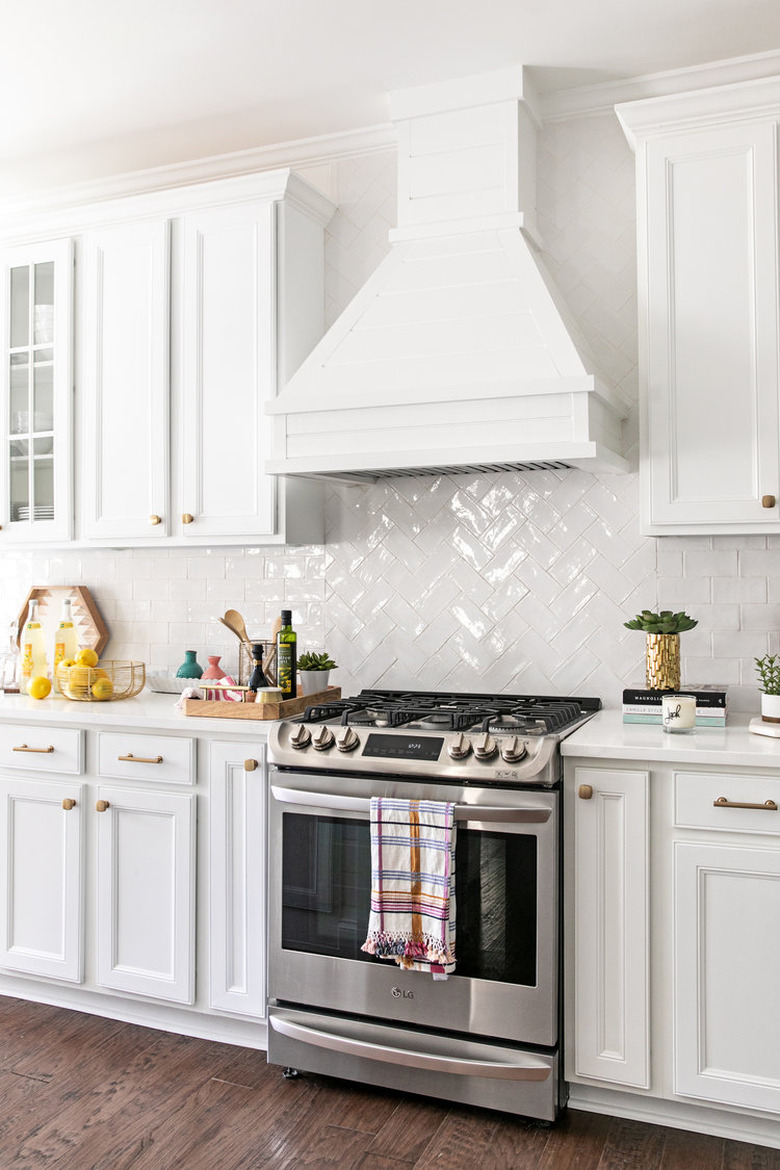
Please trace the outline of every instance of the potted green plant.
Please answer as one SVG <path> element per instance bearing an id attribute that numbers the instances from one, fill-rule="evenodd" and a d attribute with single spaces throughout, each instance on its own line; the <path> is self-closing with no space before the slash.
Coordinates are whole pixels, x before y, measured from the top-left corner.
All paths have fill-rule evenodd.
<path id="1" fill-rule="evenodd" d="M 307 695 L 325 690 L 328 685 L 330 671 L 337 668 L 336 664 L 326 651 L 321 652 L 305 651 L 298 656 L 298 668 L 301 693 Z"/>
<path id="2" fill-rule="evenodd" d="M 768 655 L 761 658 L 755 658 L 756 670 L 760 680 L 761 700 L 761 716 L 763 721 L 775 723 L 780 723 L 780 655 Z"/>
<path id="3" fill-rule="evenodd" d="M 698 622 L 682 611 L 676 613 L 668 610 L 657 612 L 644 610 L 633 619 L 624 623 L 626 628 L 646 632 L 646 685 L 649 690 L 680 690 L 680 633 L 694 628 Z"/>

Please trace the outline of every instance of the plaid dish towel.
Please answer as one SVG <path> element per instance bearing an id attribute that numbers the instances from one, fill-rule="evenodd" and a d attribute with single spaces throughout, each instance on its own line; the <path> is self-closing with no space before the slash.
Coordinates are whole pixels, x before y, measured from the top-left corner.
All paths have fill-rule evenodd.
<path id="1" fill-rule="evenodd" d="M 360 950 L 397 963 L 404 968 L 432 972 L 434 979 L 445 979 L 455 970 L 455 842 L 454 805 L 449 803 L 373 797 L 370 811 L 372 875 L 371 906 L 367 938 Z"/>

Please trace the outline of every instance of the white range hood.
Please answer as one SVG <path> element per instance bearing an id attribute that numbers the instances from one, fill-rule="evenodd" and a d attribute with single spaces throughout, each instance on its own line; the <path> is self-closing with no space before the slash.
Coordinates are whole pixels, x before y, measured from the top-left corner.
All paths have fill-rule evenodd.
<path id="1" fill-rule="evenodd" d="M 621 452 L 621 422 L 628 406 L 618 392 L 597 376 L 586 345 L 538 255 L 535 216 L 536 121 L 524 71 L 514 70 L 391 94 L 391 110 L 399 138 L 398 228 L 391 233 L 391 252 L 267 410 L 275 416 L 274 457 L 266 466 L 270 473 L 338 476 L 397 475 L 472 469 L 568 467 L 615 471 L 627 469 Z"/>

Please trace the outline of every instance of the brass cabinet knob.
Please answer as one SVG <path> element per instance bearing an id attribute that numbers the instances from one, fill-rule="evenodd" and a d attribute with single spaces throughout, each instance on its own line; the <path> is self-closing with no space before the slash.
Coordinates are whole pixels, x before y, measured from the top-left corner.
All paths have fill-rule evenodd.
<path id="1" fill-rule="evenodd" d="M 194 519 L 193 515 L 185 512 L 181 515 L 181 520 L 183 524 L 191 524 Z"/>
<path id="2" fill-rule="evenodd" d="M 578 789 L 578 795 L 580 799 L 588 800 L 592 798 L 593 794 L 593 786 L 586 784 L 581 784 Z"/>
<path id="3" fill-rule="evenodd" d="M 155 514 L 151 514 L 149 518 L 149 523 L 154 526 L 161 524 L 162 520 L 161 516 Z"/>
<path id="4" fill-rule="evenodd" d="M 76 806 L 76 800 L 71 798 L 66 798 L 62 800 L 62 807 L 64 811 L 69 811 Z"/>
<path id="5" fill-rule="evenodd" d="M 773 495 L 763 495 L 761 501 L 762 507 L 768 509 L 773 509 L 776 505 L 776 497 Z"/>
<path id="6" fill-rule="evenodd" d="M 247 772 L 251 772 L 257 769 L 257 761 L 254 759 L 246 759 L 244 762 L 244 770 Z"/>
<path id="7" fill-rule="evenodd" d="M 96 803 L 96 811 L 101 813 L 107 811 L 110 806 L 108 801 L 100 799 Z"/>

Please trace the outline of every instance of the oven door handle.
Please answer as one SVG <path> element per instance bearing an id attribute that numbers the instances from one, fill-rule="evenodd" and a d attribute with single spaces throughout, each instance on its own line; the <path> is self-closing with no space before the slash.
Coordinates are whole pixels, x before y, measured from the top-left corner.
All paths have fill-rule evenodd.
<path id="1" fill-rule="evenodd" d="M 517 1063 L 452 1057 L 378 1044 L 328 1032 L 295 1022 L 286 1016 L 272 1015 L 268 1021 L 274 1030 L 295 1040 L 328 1050 L 391 1064 L 459 1075 L 509 1080 L 538 1081 L 547 1080 L 551 1074 L 551 1063 L 529 1053 L 518 1053 Z"/>
<path id="2" fill-rule="evenodd" d="M 552 811 L 548 808 L 492 806 L 457 804 L 454 808 L 454 820 L 460 821 L 530 823 L 543 823 L 549 821 Z M 275 799 L 281 803 L 358 813 L 368 816 L 370 812 L 370 799 L 345 796 L 331 793 L 318 793 L 272 786 L 271 791 Z"/>

